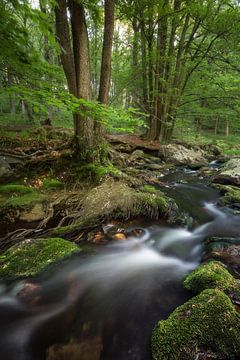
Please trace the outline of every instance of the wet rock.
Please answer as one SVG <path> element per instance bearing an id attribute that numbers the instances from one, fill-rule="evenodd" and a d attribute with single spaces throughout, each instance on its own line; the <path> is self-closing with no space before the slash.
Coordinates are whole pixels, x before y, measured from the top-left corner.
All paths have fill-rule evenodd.
<path id="1" fill-rule="evenodd" d="M 32 209 L 20 213 L 19 218 L 20 221 L 32 222 L 44 220 L 45 214 L 42 203 L 38 203 L 33 206 Z"/>
<path id="2" fill-rule="evenodd" d="M 5 181 L 11 177 L 13 173 L 13 171 L 12 171 L 10 166 L 6 160 L 4 160 L 1 156 L 0 159 L 0 182 Z"/>
<path id="3" fill-rule="evenodd" d="M 41 292 L 42 288 L 40 284 L 31 282 L 30 283 L 27 279 L 24 284 L 22 289 L 18 292 L 17 297 L 22 301 L 30 305 L 34 305 L 38 304 L 38 303 L 41 298 Z"/>
<path id="4" fill-rule="evenodd" d="M 222 262 L 227 265 L 229 269 L 233 272 L 237 274 L 240 274 L 240 239 L 238 238 L 224 238 L 226 239 L 218 238 L 211 238 L 207 245 L 206 243 L 206 248 L 204 258 L 205 260 L 214 259 Z"/>
<path id="5" fill-rule="evenodd" d="M 66 256 L 80 250 L 78 246 L 68 241 L 66 241 L 60 238 L 47 238 L 43 239 L 29 239 L 25 240 L 20 243 L 13 246 L 6 251 L 0 258 L 0 278 L 14 279 L 18 278 L 34 276 L 41 272 L 48 266 L 63 259 Z"/>
<path id="6" fill-rule="evenodd" d="M 144 165 L 144 168 L 155 171 L 162 170 L 163 170 L 162 166 L 158 164 L 148 164 Z"/>
<path id="7" fill-rule="evenodd" d="M 80 339 L 72 337 L 67 344 L 56 344 L 52 346 L 48 349 L 46 359 L 49 360 L 64 360 L 68 359 L 75 360 L 93 360 L 100 359 L 101 351 L 103 346 L 102 343 L 102 339 L 100 335 L 91 336 L 83 338 L 85 339 Z"/>
<path id="8" fill-rule="evenodd" d="M 215 183 L 228 185 L 228 184 L 232 185 L 236 185 L 239 186 L 240 184 L 240 159 L 236 158 L 237 159 L 232 159 L 226 163 L 220 172 L 220 173 L 213 177 L 212 181 Z"/>
<path id="9" fill-rule="evenodd" d="M 145 155 L 143 151 L 141 150 L 135 150 L 131 155 L 129 158 L 129 159 L 131 162 L 135 161 L 139 159 L 144 159 L 145 157 Z"/>
<path id="10" fill-rule="evenodd" d="M 221 195 L 223 195 L 218 201 L 220 205 L 227 205 L 232 207 L 239 208 L 240 200 L 240 188 L 235 186 L 227 185 L 214 184 L 213 186 L 220 191 Z"/>
<path id="11" fill-rule="evenodd" d="M 204 151 L 199 149 L 200 150 L 189 149 L 183 146 L 183 145 L 174 144 L 171 144 L 167 145 L 163 145 L 160 147 L 159 154 L 160 158 L 166 162 L 172 163 L 172 164 L 176 165 L 180 165 L 199 164 L 199 163 L 203 164 L 207 164 L 207 161 L 205 157 L 205 153 Z"/>
<path id="12" fill-rule="evenodd" d="M 190 164 L 187 166 L 192 170 L 198 170 L 204 167 L 206 168 L 206 161 L 204 162 L 198 162 Z"/>
<path id="13" fill-rule="evenodd" d="M 153 332 L 152 339 L 152 353 L 153 359 L 158 360 L 172 359 L 185 360 L 196 359 L 200 349 L 211 350 L 213 349 L 219 358 L 228 359 L 232 358 L 236 359 L 240 357 L 240 329 L 239 314 L 236 310 L 229 297 L 222 291 L 215 289 L 207 289 L 178 308 L 171 314 L 167 320 L 159 321 Z"/>

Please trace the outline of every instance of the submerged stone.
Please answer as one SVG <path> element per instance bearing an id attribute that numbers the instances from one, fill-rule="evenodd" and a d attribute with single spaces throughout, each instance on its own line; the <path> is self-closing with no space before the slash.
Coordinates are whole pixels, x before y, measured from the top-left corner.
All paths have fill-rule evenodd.
<path id="1" fill-rule="evenodd" d="M 66 256 L 74 252 L 79 251 L 79 247 L 71 242 L 58 238 L 47 238 L 45 239 L 29 239 L 25 240 L 20 243 L 13 246 L 7 250 L 4 254 L 0 256 L 0 278 L 12 279 L 25 277 L 34 276 L 41 272 L 48 266 L 62 259 Z"/>
<path id="2" fill-rule="evenodd" d="M 217 289 L 207 289 L 183 305 L 179 307 L 171 314 L 167 320 L 159 321 L 153 332 L 151 346 L 153 359 L 158 360 L 174 359 L 179 360 L 190 360 L 197 359 L 200 352 L 209 350 L 214 352 L 220 358 L 227 359 L 234 358 L 236 359 L 240 357 L 240 314 L 236 311 L 234 306 L 228 296 L 223 292 Z"/>

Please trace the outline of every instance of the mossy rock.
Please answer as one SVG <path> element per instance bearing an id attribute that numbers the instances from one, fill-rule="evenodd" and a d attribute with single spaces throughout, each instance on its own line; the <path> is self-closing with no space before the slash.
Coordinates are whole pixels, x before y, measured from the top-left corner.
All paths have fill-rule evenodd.
<path id="1" fill-rule="evenodd" d="M 29 239 L 13 246 L 7 250 L 4 254 L 0 256 L 0 278 L 15 279 L 24 277 L 35 276 L 48 266 L 62 259 L 66 256 L 74 252 L 79 251 L 79 247 L 73 243 L 59 238 L 48 238 L 44 239 Z"/>
<path id="2" fill-rule="evenodd" d="M 75 224 L 54 230 L 55 235 L 68 232 L 74 230 L 74 229 L 96 224 L 104 220 L 111 219 L 127 219 L 141 216 L 158 219 L 156 218 L 167 216 L 168 213 L 172 205 L 172 201 L 159 191 L 155 193 L 150 193 L 143 190 L 145 189 L 136 190 L 119 181 L 106 181 L 102 184 L 92 189 L 87 193 L 82 201 L 82 207 Z"/>
<path id="3" fill-rule="evenodd" d="M 223 292 L 217 289 L 207 289 L 183 305 L 179 307 L 171 314 L 167 320 L 159 321 L 153 332 L 151 346 L 153 359 L 158 360 L 190 360 L 197 359 L 200 352 L 210 350 L 217 354 L 217 358 L 226 359 L 240 359 L 240 315 L 235 308 L 228 296 Z"/>
<path id="4" fill-rule="evenodd" d="M 201 265 L 186 277 L 183 283 L 186 289 L 195 293 L 199 293 L 206 289 L 212 288 L 216 288 L 230 294 L 240 295 L 240 281 L 234 278 L 226 268 L 219 262 L 215 261 L 211 261 L 211 262 Z"/>
<path id="5" fill-rule="evenodd" d="M 219 187 L 220 191 L 225 195 L 220 199 L 220 203 L 224 205 L 231 205 L 236 203 L 240 204 L 240 188 L 235 186 L 228 186 L 220 185 Z"/>

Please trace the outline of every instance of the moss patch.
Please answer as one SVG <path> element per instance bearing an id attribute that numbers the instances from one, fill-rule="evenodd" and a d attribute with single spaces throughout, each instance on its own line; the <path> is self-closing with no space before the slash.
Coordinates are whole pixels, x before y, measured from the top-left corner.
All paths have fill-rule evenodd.
<path id="1" fill-rule="evenodd" d="M 9 196 L 5 196 L 7 195 L 5 193 L 2 197 L 0 194 L 0 207 L 4 208 L 13 207 L 22 207 L 31 206 L 36 203 L 40 202 L 43 200 L 43 196 L 39 194 L 39 193 L 35 191 L 31 191 L 31 192 L 24 194 L 20 193 L 13 193 Z"/>
<path id="2" fill-rule="evenodd" d="M 168 359 L 175 360 L 189 360 L 196 359 L 201 350 L 209 350 L 213 351 L 221 358 L 227 359 L 240 357 L 240 315 L 235 309 L 228 296 L 220 290 L 214 289 L 208 289 L 178 308 L 170 315 L 168 319 L 158 323 L 153 332 L 152 339 L 152 351 L 153 359 L 158 360 L 164 360 Z"/>
<path id="3" fill-rule="evenodd" d="M 240 188 L 239 188 L 235 186 L 224 186 L 224 185 L 219 187 L 221 192 L 225 195 L 220 199 L 221 204 L 228 205 L 230 205 L 236 203 L 240 203 Z"/>
<path id="4" fill-rule="evenodd" d="M 59 189 L 63 188 L 63 183 L 57 179 L 45 179 L 43 183 L 43 188 L 46 189 Z"/>
<path id="5" fill-rule="evenodd" d="M 121 171 L 116 168 L 111 164 L 109 162 L 109 164 L 105 166 L 101 166 L 93 163 L 82 166 L 80 169 L 80 177 L 83 178 L 89 178 L 93 181 L 99 182 L 103 177 L 109 175 L 115 178 L 119 178 L 121 175 Z"/>
<path id="6" fill-rule="evenodd" d="M 209 262 L 209 263 L 201 265 L 184 279 L 184 287 L 189 290 L 195 293 L 199 293 L 205 289 L 212 288 L 217 288 L 229 294 L 235 294 L 240 295 L 240 281 L 234 278 L 224 266 L 220 262 L 214 261 Z"/>
<path id="7" fill-rule="evenodd" d="M 140 190 L 144 192 L 154 194 L 161 193 L 160 190 L 157 189 L 153 186 L 149 185 L 145 185 L 141 187 Z"/>
<path id="8" fill-rule="evenodd" d="M 15 278 L 33 276 L 39 273 L 47 266 L 78 250 L 77 245 L 59 238 L 49 238 L 45 239 L 37 239 L 33 240 L 29 239 L 22 242 L 13 246 L 4 253 L 0 258 L 0 278 L 6 278 L 11 279 Z"/>
<path id="9" fill-rule="evenodd" d="M 133 218 L 139 216 L 145 216 L 151 218 L 157 218 L 161 216 L 166 216 L 170 208 L 170 200 L 160 192 L 152 194 L 144 191 L 137 191 L 129 187 L 125 184 L 121 182 L 107 181 L 102 184 L 90 190 L 85 196 L 82 201 L 82 207 L 75 224 L 54 230 L 54 234 L 61 234 L 84 226 L 95 225 L 99 222 L 106 219 L 124 219 Z"/>
<path id="10" fill-rule="evenodd" d="M 33 192 L 33 189 L 24 185 L 14 184 L 8 184 L 6 185 L 1 185 L 0 188 L 0 194 L 6 195 L 13 194 L 28 194 Z"/>

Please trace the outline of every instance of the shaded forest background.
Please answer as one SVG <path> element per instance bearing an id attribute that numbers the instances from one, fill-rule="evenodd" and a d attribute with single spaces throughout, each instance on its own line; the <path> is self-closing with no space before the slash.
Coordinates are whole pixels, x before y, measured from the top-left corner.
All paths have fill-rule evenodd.
<path id="1" fill-rule="evenodd" d="M 238 1 L 214 0 L 205 1 L 189 0 L 160 0 L 156 1 L 110 0 L 101 1 L 93 0 L 71 0 L 9 1 L 1 0 L 0 5 L 0 15 L 3 20 L 0 24 L 0 123 L 3 131 L 5 126 L 17 127 L 46 125 L 50 124 L 74 129 L 77 150 L 85 160 L 92 161 L 94 156 L 101 160 L 104 155 L 104 139 L 106 132 L 117 133 L 133 132 L 142 135 L 147 139 L 168 142 L 173 138 L 186 139 L 210 138 L 219 143 L 228 140 L 235 142 L 240 130 L 239 118 L 240 106 L 239 84 L 240 80 L 239 52 L 240 48 L 240 10 Z"/>

